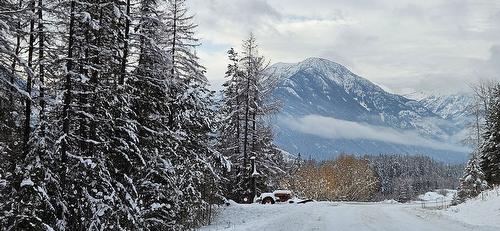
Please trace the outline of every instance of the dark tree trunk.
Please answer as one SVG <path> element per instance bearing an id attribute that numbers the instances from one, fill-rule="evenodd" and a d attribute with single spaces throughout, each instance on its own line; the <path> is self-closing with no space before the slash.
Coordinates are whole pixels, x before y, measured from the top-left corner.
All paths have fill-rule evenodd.
<path id="1" fill-rule="evenodd" d="M 88 140 L 88 124 L 86 118 L 87 116 L 83 113 L 78 113 L 78 126 L 79 124 L 78 133 L 80 137 L 78 142 L 79 146 L 79 150 L 83 153 L 87 153 L 88 151 L 87 138 Z M 80 47 L 80 52 L 84 55 L 82 60 L 80 60 L 78 64 L 79 68 L 79 73 L 87 77 L 89 75 L 88 71 L 88 67 L 90 64 L 89 59 L 89 55 L 90 57 L 88 46 Z M 84 83 L 81 87 L 81 92 L 83 93 L 78 94 L 79 106 L 81 111 L 87 112 L 88 94 L 88 87 Z M 90 43 L 90 33 L 88 29 L 85 32 L 85 43 L 88 44 Z M 83 27 L 84 25 L 79 24 Z M 87 66 L 87 68 L 84 67 Z"/>
<path id="2" fill-rule="evenodd" d="M 252 164 L 252 171 L 251 180 L 252 190 L 251 188 L 252 194 L 252 199 L 256 197 L 257 195 L 256 179 L 257 175 L 252 174 L 257 172 L 256 167 L 256 158 L 254 157 L 251 158 Z"/>
<path id="3" fill-rule="evenodd" d="M 38 55 L 39 69 L 39 75 L 40 87 L 39 91 L 40 97 L 40 105 L 41 109 L 40 111 L 41 133 L 42 137 L 46 136 L 45 135 L 45 109 L 46 105 L 45 96 L 45 78 L 44 74 L 45 74 L 44 66 L 43 61 L 44 63 L 44 41 L 43 8 L 42 10 L 43 4 L 43 0 L 38 0 L 38 25 L 39 51 Z"/>
<path id="4" fill-rule="evenodd" d="M 9 100 L 11 104 L 12 108 L 14 105 L 14 101 L 13 92 L 15 92 L 14 84 L 14 80 L 16 71 L 17 57 L 14 57 L 11 66 L 12 74 L 10 78 L 10 82 L 12 86 L 11 88 L 11 92 Z M 21 24 L 20 20 L 17 24 L 16 30 L 16 40 L 15 55 L 18 56 L 20 52 L 20 49 L 21 35 L 19 34 L 21 30 Z M 23 1 L 21 0 L 19 0 L 19 4 L 18 7 L 22 9 L 22 5 Z"/>
<path id="5" fill-rule="evenodd" d="M 240 140 L 241 136 L 240 125 L 240 110 L 239 112 L 240 106 L 239 97 L 238 93 L 238 89 L 236 87 L 236 122 L 236 143 L 237 147 L 236 152 L 237 150 L 237 155 L 241 155 L 241 144 Z"/>
<path id="6" fill-rule="evenodd" d="M 100 49 L 102 46 L 102 27 L 103 9 L 101 6 L 99 14 L 99 29 L 96 43 L 97 51 L 93 60 L 94 64 L 97 68 L 93 73 L 91 79 L 92 92 L 92 96 L 91 101 L 92 99 L 91 114 L 95 119 L 97 112 L 96 108 L 97 106 L 97 99 L 98 101 L 97 93 L 98 95 L 97 88 L 98 83 L 99 73 L 102 68 L 100 67 L 101 63 L 100 58 Z M 97 133 L 96 122 L 93 118 L 90 123 L 90 139 L 97 142 Z M 90 143 L 90 152 L 94 154 L 95 146 L 94 142 Z M 98 2 L 101 3 L 101 1 Z"/>
<path id="7" fill-rule="evenodd" d="M 256 112 L 255 110 L 252 114 L 252 152 L 255 157 L 256 154 Z"/>
<path id="8" fill-rule="evenodd" d="M 21 161 L 28 154 L 29 148 L 28 144 L 31 130 L 30 121 L 31 123 L 31 97 L 30 97 L 25 100 L 25 115 L 23 139 L 23 156 L 21 157 Z M 35 38 L 34 26 L 35 22 L 33 18 L 31 18 L 30 21 L 29 37 L 28 58 L 28 66 L 31 72 L 33 66 L 33 58 Z M 31 96 L 32 87 L 32 74 L 28 72 L 27 79 L 26 88 L 26 92 Z M 31 0 L 33 1 L 29 4 L 32 10 L 33 15 L 36 15 L 35 8 L 35 0 Z"/>
<path id="9" fill-rule="evenodd" d="M 172 77 L 173 79 L 175 75 L 175 64 L 176 60 L 175 60 L 177 33 L 177 11 L 178 9 L 177 0 L 174 0 L 174 15 L 172 16 L 173 22 L 173 30 L 172 45 L 171 49 L 172 49 L 171 53 L 172 63 L 172 67 L 171 71 Z M 172 101 L 170 104 L 170 108 L 168 126 L 172 129 L 174 125 L 174 114 L 176 110 L 175 105 Z M 172 98 L 175 94 L 175 92 L 172 92 L 172 89 L 171 92 Z"/>
<path id="10" fill-rule="evenodd" d="M 126 67 L 128 55 L 129 34 L 130 26 L 130 0 L 126 0 L 126 14 L 125 31 L 124 40 L 123 55 L 121 65 L 121 75 L 119 80 L 119 84 L 123 86 L 126 74 Z"/>
<path id="11" fill-rule="evenodd" d="M 257 105 L 256 105 L 253 112 L 252 113 L 252 152 L 255 157 L 256 154 L 256 148 L 257 130 L 256 124 L 257 110 Z M 257 98 L 257 89 L 255 89 L 254 92 L 254 102 Z M 255 87 L 257 87 L 257 85 L 255 82 Z M 256 81 L 255 79 L 254 82 Z M 256 101 L 255 103 L 257 103 Z"/>
<path id="12" fill-rule="evenodd" d="M 244 158 L 243 162 L 245 172 L 247 169 L 247 162 L 248 156 L 247 152 L 248 146 L 248 141 L 249 125 L 250 101 L 250 93 L 249 95 L 250 87 L 250 74 L 248 74 L 247 77 L 246 91 L 245 114 L 245 124 L 244 133 L 243 150 Z"/>
<path id="13" fill-rule="evenodd" d="M 173 20 L 173 29 L 172 49 L 171 53 L 172 59 L 172 68 L 171 72 L 173 76 L 175 73 L 175 57 L 176 49 L 177 31 L 177 12 L 178 8 L 177 4 L 177 0 L 174 0 L 174 15 L 172 16 Z"/>
<path id="14" fill-rule="evenodd" d="M 73 58 L 74 35 L 75 11 L 75 0 L 71 0 L 70 13 L 69 35 L 68 48 L 67 61 L 66 65 L 67 73 L 65 79 L 65 91 L 64 95 L 63 112 L 63 136 L 65 136 L 61 143 L 61 187 L 64 193 L 65 190 L 66 176 L 66 169 L 67 155 L 68 143 L 67 141 L 69 133 L 70 125 L 70 106 L 72 99 L 72 92 L 71 94 L 72 87 L 71 78 L 72 80 Z M 60 215 L 62 216 L 62 212 Z"/>

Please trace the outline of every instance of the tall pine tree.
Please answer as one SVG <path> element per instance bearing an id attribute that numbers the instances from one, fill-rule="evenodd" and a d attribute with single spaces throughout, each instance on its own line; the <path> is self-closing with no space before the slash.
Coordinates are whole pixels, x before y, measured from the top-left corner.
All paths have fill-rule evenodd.
<path id="1" fill-rule="evenodd" d="M 483 143 L 479 149 L 480 155 L 480 165 L 485 175 L 485 179 L 491 187 L 492 186 L 500 184 L 500 149 L 498 148 L 500 145 L 500 85 L 497 84 L 493 90 L 486 115 L 486 121 L 485 130 L 483 134 Z"/>
<path id="2" fill-rule="evenodd" d="M 283 164 L 283 158 L 281 152 L 273 143 L 273 137 L 272 130 L 268 122 L 268 116 L 278 111 L 280 105 L 270 97 L 277 81 L 269 77 L 265 72 L 267 65 L 265 58 L 259 55 L 255 38 L 252 34 L 248 39 L 243 42 L 243 50 L 241 58 L 232 48 L 228 53 L 230 61 L 226 75 L 228 79 L 224 84 L 225 88 L 223 92 L 224 98 L 220 112 L 223 125 L 220 130 L 219 147 L 222 153 L 228 157 L 232 164 L 232 172 L 228 175 L 227 196 L 239 202 L 251 202 L 255 194 L 275 188 L 278 184 L 277 180 L 284 172 L 281 168 Z M 256 172 L 252 172 L 251 158 L 255 158 Z M 253 181 L 255 181 L 257 191 L 253 192 Z"/>
<path id="3" fill-rule="evenodd" d="M 471 158 L 468 162 L 465 168 L 463 176 L 460 180 L 460 183 L 456 197 L 453 202 L 455 204 L 464 202 L 466 199 L 475 197 L 488 188 L 488 184 L 485 180 L 485 175 L 482 169 L 481 169 L 478 156 L 476 152 L 474 152 Z"/>

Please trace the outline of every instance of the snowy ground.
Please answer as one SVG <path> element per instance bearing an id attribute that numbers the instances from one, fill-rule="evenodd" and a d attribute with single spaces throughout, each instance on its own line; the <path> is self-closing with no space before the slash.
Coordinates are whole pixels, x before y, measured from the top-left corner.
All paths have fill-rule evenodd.
<path id="1" fill-rule="evenodd" d="M 464 203 L 457 206 L 451 207 L 444 212 L 444 214 L 453 218 L 457 220 L 462 220 L 472 224 L 480 225 L 485 224 L 489 224 L 493 226 L 500 227 L 500 186 L 495 189 L 489 190 L 484 192 L 477 197 L 469 200 Z M 496 229 L 500 231 L 500 228 Z"/>
<path id="2" fill-rule="evenodd" d="M 445 190 L 437 190 L 432 192 L 428 192 L 422 195 L 418 196 L 418 198 L 422 201 L 432 202 L 435 201 L 451 201 L 456 193 L 458 192 L 455 190 L 443 189 Z M 441 191 L 443 192 L 438 192 Z M 447 195 L 442 195 L 445 194 Z"/>
<path id="3" fill-rule="evenodd" d="M 226 230 L 241 231 L 245 230 L 274 231 L 332 230 L 353 231 L 375 230 L 386 231 L 400 230 L 409 231 L 438 231 L 449 230 L 460 231 L 464 230 L 491 231 L 500 231 L 500 197 L 497 197 L 489 210 L 490 216 L 483 219 L 467 219 L 469 214 L 454 210 L 456 206 L 446 210 L 439 210 L 428 207 L 424 208 L 418 203 L 402 204 L 388 201 L 384 203 L 354 203 L 332 202 L 316 202 L 304 204 L 288 204 L 262 205 L 258 204 L 244 205 L 233 204 L 227 207 L 222 208 L 213 224 L 202 228 L 201 231 Z M 474 204 L 476 213 L 483 214 L 478 210 L 485 205 Z M 468 204 L 459 208 L 464 211 L 468 211 Z"/>

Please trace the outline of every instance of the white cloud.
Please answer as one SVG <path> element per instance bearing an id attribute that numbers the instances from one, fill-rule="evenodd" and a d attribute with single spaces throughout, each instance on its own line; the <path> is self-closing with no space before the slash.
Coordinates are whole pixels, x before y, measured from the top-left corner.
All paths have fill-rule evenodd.
<path id="1" fill-rule="evenodd" d="M 441 150 L 460 151 L 467 151 L 467 149 L 458 145 L 456 145 L 435 141 L 421 137 L 416 131 L 402 131 L 390 128 L 376 126 L 338 119 L 316 115 L 309 115 L 301 118 L 288 118 L 284 119 L 284 123 L 292 129 L 303 133 L 329 139 L 362 139 L 379 141 L 405 145 L 419 146 Z"/>
<path id="2" fill-rule="evenodd" d="M 356 73 L 399 93 L 404 89 L 431 91 L 455 91 L 468 89 L 467 83 L 475 82 L 478 78 L 499 76 L 500 70 L 492 64 L 494 51 L 500 36 L 500 1 L 484 0 L 331 0 L 190 0 L 191 11 L 196 15 L 195 19 L 199 26 L 198 31 L 204 45 L 200 48 L 203 63 L 208 69 L 208 78 L 216 84 L 221 82 L 226 65 L 225 52 L 229 47 L 239 48 L 241 42 L 251 30 L 256 34 L 263 54 L 273 62 L 296 62 L 312 56 L 318 56 L 328 58 L 345 65 Z"/>

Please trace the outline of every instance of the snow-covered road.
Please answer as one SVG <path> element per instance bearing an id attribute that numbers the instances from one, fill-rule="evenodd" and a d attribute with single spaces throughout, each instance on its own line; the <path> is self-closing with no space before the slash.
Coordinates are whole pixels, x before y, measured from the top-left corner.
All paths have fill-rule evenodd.
<path id="1" fill-rule="evenodd" d="M 234 204 L 221 209 L 212 225 L 204 227 L 200 230 L 206 231 L 221 230 L 234 230 L 241 231 L 245 230 L 260 231 L 305 231 L 309 230 L 340 231 L 363 231 L 367 230 L 386 231 L 400 230 L 409 231 L 443 231 L 447 230 L 460 231 L 464 230 L 485 231 L 499 231 L 500 227 L 467 224 L 461 221 L 455 220 L 441 211 L 425 209 L 416 204 L 363 203 L 314 202 L 316 203 L 300 204 L 260 205 L 259 204 L 245 205 Z"/>

